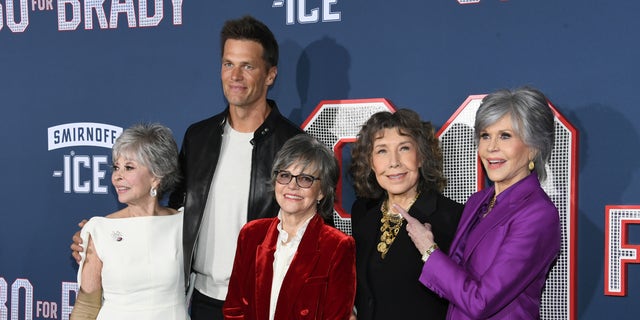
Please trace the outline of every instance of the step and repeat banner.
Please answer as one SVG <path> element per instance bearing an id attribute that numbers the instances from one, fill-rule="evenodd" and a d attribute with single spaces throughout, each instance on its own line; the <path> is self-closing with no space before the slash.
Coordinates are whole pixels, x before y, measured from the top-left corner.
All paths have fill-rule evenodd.
<path id="1" fill-rule="evenodd" d="M 2 168 L 0 230 L 0 319 L 68 319 L 75 298 L 77 266 L 68 248 L 81 220 L 108 214 L 121 207 L 110 183 L 111 146 L 123 129 L 137 122 L 159 122 L 170 127 L 179 143 L 188 125 L 222 111 L 227 106 L 221 89 L 219 33 L 224 21 L 250 14 L 269 25 L 281 45 L 278 77 L 268 96 L 277 101 L 282 113 L 333 148 L 342 164 L 343 172 L 335 215 L 339 227 L 350 233 L 349 213 L 354 192 L 346 176 L 350 147 L 359 126 L 372 112 L 411 108 L 436 126 L 445 152 L 445 170 L 450 182 L 446 194 L 462 203 L 470 193 L 481 187 L 475 152 L 456 153 L 472 139 L 467 129 L 482 96 L 498 89 L 531 85 L 546 93 L 556 114 L 557 142 L 552 161 L 552 183 L 544 186 L 560 210 L 563 230 L 563 249 L 544 292 L 542 319 L 636 319 L 640 311 L 640 110 L 636 108 L 640 49 L 636 31 L 640 30 L 640 2 L 581 0 L 442 0 L 420 1 L 339 0 L 0 0 L 0 163 Z"/>

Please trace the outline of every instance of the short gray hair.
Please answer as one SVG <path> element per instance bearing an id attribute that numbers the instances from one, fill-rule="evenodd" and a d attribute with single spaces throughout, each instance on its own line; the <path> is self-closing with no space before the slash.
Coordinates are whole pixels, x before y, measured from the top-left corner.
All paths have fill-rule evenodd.
<path id="1" fill-rule="evenodd" d="M 534 158 L 535 170 L 540 181 L 544 181 L 547 175 L 545 165 L 549 161 L 554 144 L 555 136 L 555 128 L 554 115 L 544 94 L 538 90 L 530 87 L 522 87 L 514 90 L 503 89 L 485 96 L 476 114 L 475 121 L 475 140 L 477 145 L 481 132 L 507 114 L 511 116 L 512 124 L 515 131 L 521 138 L 525 144 L 537 152 Z"/>
<path id="2" fill-rule="evenodd" d="M 271 184 L 275 187 L 275 171 L 284 170 L 290 166 L 296 164 L 302 167 L 303 171 L 307 167 L 315 169 L 319 179 L 320 189 L 324 196 L 317 207 L 318 213 L 326 220 L 332 219 L 336 188 L 339 177 L 338 163 L 332 151 L 325 145 L 313 137 L 307 134 L 298 134 L 287 141 L 276 155 L 273 166 Z"/>
<path id="3" fill-rule="evenodd" d="M 160 199 L 163 194 L 172 190 L 180 179 L 180 174 L 178 164 L 178 148 L 170 129 L 160 124 L 155 123 L 153 124 L 137 124 L 123 131 L 121 135 L 116 139 L 112 149 L 112 155 L 113 161 L 117 160 L 120 156 L 139 162 L 150 170 L 151 173 L 161 181 L 157 191 Z"/>

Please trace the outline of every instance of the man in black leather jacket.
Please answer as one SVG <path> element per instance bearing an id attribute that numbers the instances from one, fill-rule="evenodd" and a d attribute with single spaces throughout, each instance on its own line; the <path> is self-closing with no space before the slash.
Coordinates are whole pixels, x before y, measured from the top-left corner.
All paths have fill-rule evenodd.
<path id="1" fill-rule="evenodd" d="M 223 319 L 222 309 L 234 258 L 237 236 L 243 224 L 253 219 L 276 216 L 279 209 L 270 188 L 271 170 L 275 155 L 286 141 L 295 135 L 304 133 L 300 128 L 281 115 L 275 102 L 266 98 L 268 89 L 273 83 L 277 74 L 278 44 L 268 26 L 249 16 L 240 19 L 226 21 L 221 33 L 221 76 L 224 94 L 229 104 L 222 113 L 191 125 L 186 131 L 179 158 L 183 179 L 170 196 L 169 207 L 177 208 L 184 206 L 183 238 L 184 260 L 184 276 L 192 289 L 196 283 L 191 303 L 191 320 Z M 78 231 L 73 237 L 71 248 L 74 258 L 80 262 L 81 241 Z"/>
<path id="2" fill-rule="evenodd" d="M 221 74 L 224 93 L 229 105 L 222 113 L 191 125 L 186 131 L 179 156 L 183 179 L 180 185 L 170 196 L 169 206 L 176 208 L 184 205 L 184 218 L 183 239 L 185 276 L 188 281 L 191 272 L 195 272 L 202 280 L 196 280 L 196 289 L 193 294 L 191 320 L 223 318 L 221 311 L 235 251 L 236 239 L 232 237 L 239 232 L 239 227 L 246 214 L 245 222 L 259 218 L 276 216 L 279 210 L 269 186 L 272 164 L 276 153 L 289 138 L 304 131 L 281 115 L 275 102 L 266 98 L 268 88 L 273 82 L 277 73 L 278 45 L 272 33 L 265 25 L 251 17 L 245 17 L 225 22 L 221 35 L 222 61 Z M 224 164 L 231 162 L 243 162 L 242 159 L 227 159 L 225 163 L 221 150 L 231 150 L 229 148 L 250 148 L 250 162 L 244 161 L 250 168 L 250 182 L 234 181 L 235 174 L 241 174 L 236 163 Z M 244 201 L 244 196 L 239 196 L 232 187 L 226 188 L 230 181 L 234 188 L 248 188 L 248 202 L 246 212 L 216 212 L 220 201 Z M 231 145 L 225 149 L 225 143 L 235 143 L 229 137 L 234 131 L 240 134 L 253 133 L 248 145 Z M 218 235 L 210 234 L 221 227 L 207 227 L 207 219 L 224 220 L 228 217 L 230 221 Z M 210 245 L 205 238 L 214 238 L 215 248 L 226 247 L 215 252 L 209 248 L 204 253 L 201 249 Z M 226 265 L 222 266 L 223 272 L 217 272 L 221 267 L 212 267 L 208 264 L 225 264 L 229 262 L 229 275 L 225 275 Z M 209 190 L 217 182 L 227 184 L 214 190 Z M 207 290 L 215 294 L 200 293 Z M 209 234 L 202 234 L 203 227 Z M 207 258 L 197 257 L 199 253 Z M 205 273 L 197 269 L 207 269 Z M 221 178 L 226 172 L 227 178 Z"/>

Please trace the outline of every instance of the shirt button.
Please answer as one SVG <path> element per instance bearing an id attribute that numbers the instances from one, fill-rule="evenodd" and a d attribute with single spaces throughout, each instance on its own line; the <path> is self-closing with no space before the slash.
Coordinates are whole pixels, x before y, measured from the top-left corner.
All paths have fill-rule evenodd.
<path id="1" fill-rule="evenodd" d="M 308 309 L 304 309 L 300 311 L 300 315 L 303 316 L 305 316 L 309 314 L 309 310 Z"/>

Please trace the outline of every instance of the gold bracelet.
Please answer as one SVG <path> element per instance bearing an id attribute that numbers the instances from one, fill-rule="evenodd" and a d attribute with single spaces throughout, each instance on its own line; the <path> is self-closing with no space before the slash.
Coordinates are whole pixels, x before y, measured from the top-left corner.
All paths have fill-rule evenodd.
<path id="1" fill-rule="evenodd" d="M 433 252 L 439 248 L 437 244 L 435 243 L 433 243 L 425 252 L 422 256 L 422 258 L 421 258 L 423 262 L 426 262 L 427 260 Z"/>

